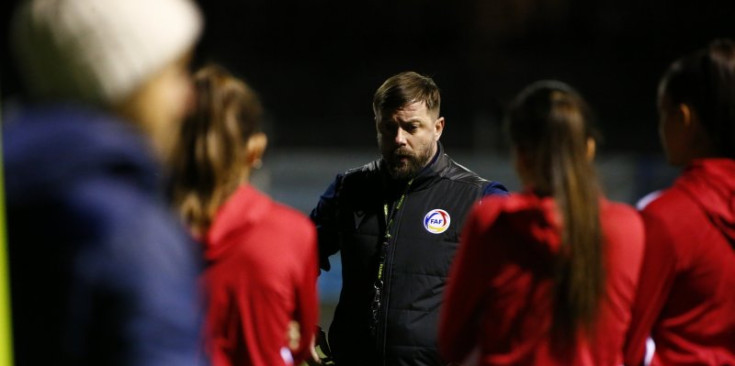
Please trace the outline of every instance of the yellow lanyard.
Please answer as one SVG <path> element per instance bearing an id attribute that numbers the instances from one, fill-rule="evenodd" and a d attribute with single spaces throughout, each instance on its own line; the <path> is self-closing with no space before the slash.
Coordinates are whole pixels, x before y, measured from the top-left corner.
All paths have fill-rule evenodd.
<path id="1" fill-rule="evenodd" d="M 387 248 L 391 235 L 390 233 L 397 213 L 401 208 L 409 189 L 410 189 L 413 179 L 411 179 L 407 184 L 407 186 L 404 192 L 399 199 L 392 212 L 389 212 L 389 207 L 388 203 L 384 203 L 384 214 L 387 222 L 386 226 L 384 239 L 381 250 L 380 261 L 378 269 L 377 280 L 382 283 L 385 264 L 387 257 Z"/>

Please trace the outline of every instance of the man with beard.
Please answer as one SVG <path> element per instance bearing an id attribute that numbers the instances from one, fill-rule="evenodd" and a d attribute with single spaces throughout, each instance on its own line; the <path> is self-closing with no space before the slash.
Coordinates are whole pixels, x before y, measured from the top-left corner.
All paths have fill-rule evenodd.
<path id="1" fill-rule="evenodd" d="M 438 319 L 446 277 L 458 243 L 465 216 L 474 203 L 485 194 L 506 194 L 504 185 L 488 181 L 452 161 L 444 152 L 439 140 L 445 124 L 444 118 L 440 116 L 440 96 L 438 88 L 431 78 L 412 72 L 404 72 L 390 78 L 376 91 L 373 102 L 378 141 L 382 158 L 339 175 L 322 196 L 311 216 L 318 229 L 321 269 L 330 270 L 329 256 L 339 251 L 341 255 L 343 284 L 340 298 L 329 333 L 329 342 L 336 365 L 446 365 L 439 357 L 436 347 Z"/>

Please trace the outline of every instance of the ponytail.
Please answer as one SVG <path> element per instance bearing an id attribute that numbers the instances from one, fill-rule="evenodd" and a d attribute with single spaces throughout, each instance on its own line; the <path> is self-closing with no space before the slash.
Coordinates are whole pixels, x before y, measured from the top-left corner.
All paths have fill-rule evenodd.
<path id="1" fill-rule="evenodd" d="M 559 82 L 540 82 L 532 85 L 520 94 L 511 112 L 509 120 L 509 130 L 513 144 L 528 160 L 532 182 L 537 193 L 553 196 L 562 220 L 561 231 L 562 248 L 554 267 L 553 319 L 551 332 L 554 340 L 566 349 L 576 341 L 577 332 L 581 329 L 591 331 L 597 315 L 604 286 L 603 247 L 599 210 L 599 189 L 594 168 L 588 157 L 588 142 L 593 136 L 588 108 L 583 100 L 573 89 Z"/>
<path id="2" fill-rule="evenodd" d="M 244 153 L 249 137 L 257 130 L 262 110 L 257 95 L 245 84 L 220 67 L 208 65 L 195 74 L 194 79 L 196 98 L 194 111 L 181 127 L 179 140 L 172 161 L 172 187 L 171 192 L 174 205 L 184 221 L 195 234 L 203 234 L 211 224 L 217 210 L 242 182 L 243 174 L 246 166 Z"/>

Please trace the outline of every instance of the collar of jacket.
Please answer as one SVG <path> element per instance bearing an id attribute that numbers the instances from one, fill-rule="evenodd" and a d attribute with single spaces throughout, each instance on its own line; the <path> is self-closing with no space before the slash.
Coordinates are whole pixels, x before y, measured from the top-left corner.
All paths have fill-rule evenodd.
<path id="1" fill-rule="evenodd" d="M 437 142 L 437 151 L 431 162 L 425 167 L 413 178 L 413 182 L 409 191 L 416 191 L 428 188 L 431 184 L 433 182 L 441 178 L 444 174 L 446 170 L 450 165 L 451 160 L 444 152 L 444 148 L 440 142 Z M 398 182 L 391 179 L 389 175 L 385 170 L 381 162 L 380 168 L 386 186 L 396 188 L 400 187 L 401 191 L 408 182 Z"/>

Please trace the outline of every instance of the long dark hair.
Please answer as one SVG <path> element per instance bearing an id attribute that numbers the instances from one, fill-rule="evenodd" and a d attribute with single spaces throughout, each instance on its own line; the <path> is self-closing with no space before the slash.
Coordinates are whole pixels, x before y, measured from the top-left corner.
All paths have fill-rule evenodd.
<path id="1" fill-rule="evenodd" d="M 196 97 L 195 110 L 181 127 L 180 138 L 172 162 L 172 198 L 175 207 L 195 234 L 202 234 L 209 226 L 217 210 L 241 183 L 246 165 L 245 148 L 250 137 L 258 131 L 262 112 L 262 108 L 257 95 L 243 82 L 236 78 L 223 68 L 215 65 L 209 65 L 198 71 L 194 77 Z"/>
<path id="2" fill-rule="evenodd" d="M 512 106 L 507 121 L 511 142 L 525 160 L 534 190 L 541 195 L 551 195 L 555 199 L 562 221 L 562 250 L 555 265 L 554 302 L 552 329 L 553 340 L 563 345 L 572 345 L 576 340 L 576 335 L 580 327 L 591 331 L 595 321 L 604 287 L 603 244 L 599 214 L 599 189 L 594 168 L 588 156 L 588 139 L 595 136 L 588 107 L 580 95 L 566 84 L 553 81 L 541 81 L 531 85 L 521 92 Z"/>
<path id="3" fill-rule="evenodd" d="M 719 156 L 731 158 L 735 158 L 735 43 L 728 39 L 719 39 L 714 41 L 707 47 L 679 59 L 672 64 L 664 75 L 661 81 L 661 87 L 663 92 L 674 105 L 685 104 L 694 109 L 713 144 L 714 152 Z"/>

